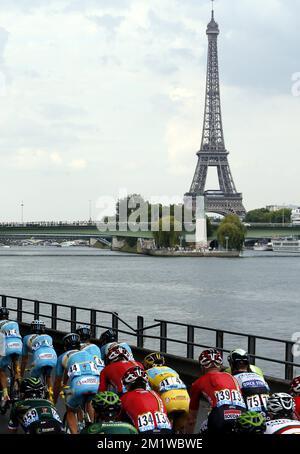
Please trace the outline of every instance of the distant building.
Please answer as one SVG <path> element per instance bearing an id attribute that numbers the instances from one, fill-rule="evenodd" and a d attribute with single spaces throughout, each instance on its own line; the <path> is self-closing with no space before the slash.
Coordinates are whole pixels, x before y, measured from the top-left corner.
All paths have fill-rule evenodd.
<path id="1" fill-rule="evenodd" d="M 291 219 L 293 225 L 300 225 L 300 207 L 298 207 L 292 210 Z"/>
<path id="2" fill-rule="evenodd" d="M 266 209 L 272 212 L 278 211 L 284 209 L 296 209 L 299 207 L 296 205 L 269 205 L 265 207 L 267 208 Z"/>

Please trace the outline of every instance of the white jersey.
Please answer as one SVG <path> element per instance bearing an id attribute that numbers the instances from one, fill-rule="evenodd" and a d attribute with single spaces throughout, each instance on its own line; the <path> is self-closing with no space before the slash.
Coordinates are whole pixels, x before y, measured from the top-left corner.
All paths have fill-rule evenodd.
<path id="1" fill-rule="evenodd" d="M 263 377 L 254 372 L 240 372 L 242 373 L 233 374 L 238 383 L 240 388 L 248 410 L 250 411 L 263 412 L 267 412 L 267 402 L 269 395 L 269 387 Z"/>
<path id="2" fill-rule="evenodd" d="M 272 435 L 276 434 L 281 435 L 281 434 L 292 435 L 296 434 L 300 435 L 300 422 L 295 420 L 285 419 L 279 419 L 277 420 L 273 420 L 266 423 L 267 428 L 265 434 L 269 435 L 274 434 Z"/>

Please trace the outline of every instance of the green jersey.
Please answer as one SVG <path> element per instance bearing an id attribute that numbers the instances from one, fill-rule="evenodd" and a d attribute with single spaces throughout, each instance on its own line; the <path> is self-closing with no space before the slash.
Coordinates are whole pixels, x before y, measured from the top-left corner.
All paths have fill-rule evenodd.
<path id="1" fill-rule="evenodd" d="M 43 399 L 25 399 L 14 404 L 11 411 L 8 427 L 15 430 L 20 426 L 22 427 L 25 433 L 43 433 L 60 432 L 62 427 L 62 423 L 59 415 L 55 407 L 50 401 Z"/>
<path id="2" fill-rule="evenodd" d="M 117 422 L 111 421 L 113 422 L 103 422 L 95 423 L 89 426 L 81 431 L 81 434 L 136 434 L 139 432 L 133 426 L 125 422 Z"/>

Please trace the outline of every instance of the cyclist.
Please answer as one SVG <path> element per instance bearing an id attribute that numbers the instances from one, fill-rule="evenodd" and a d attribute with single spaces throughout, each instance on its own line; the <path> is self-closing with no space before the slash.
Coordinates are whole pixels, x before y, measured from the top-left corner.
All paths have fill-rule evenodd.
<path id="1" fill-rule="evenodd" d="M 101 373 L 104 367 L 104 363 L 102 359 L 102 355 L 100 349 L 96 344 L 92 343 L 91 342 L 91 331 L 89 327 L 85 326 L 82 326 L 76 329 L 76 333 L 80 336 L 81 346 L 81 350 L 86 351 L 92 355 L 98 367 L 100 373 Z"/>
<path id="2" fill-rule="evenodd" d="M 120 395 L 125 392 L 126 392 L 126 388 L 123 387 L 122 379 L 126 371 L 131 368 L 137 366 L 143 368 L 142 364 L 132 359 L 129 353 L 125 348 L 118 345 L 119 344 L 114 345 L 109 349 L 105 359 L 106 365 L 101 374 L 101 378 L 99 391 L 106 391 L 108 390 L 113 391 Z"/>
<path id="3" fill-rule="evenodd" d="M 211 407 L 207 422 L 203 426 L 203 430 L 207 426 L 208 432 L 218 432 L 223 433 L 232 431 L 235 421 L 246 409 L 246 407 L 237 382 L 233 376 L 225 372 L 221 372 L 221 368 L 223 363 L 222 357 L 219 351 L 215 349 L 209 349 L 202 352 L 199 357 L 199 362 L 204 375 L 199 378 L 192 384 L 191 393 L 190 411 L 186 428 L 187 433 L 193 433 L 199 408 L 200 397 L 204 397 L 209 403 Z"/>
<path id="4" fill-rule="evenodd" d="M 95 412 L 95 423 L 82 430 L 81 434 L 138 434 L 137 430 L 129 423 L 120 421 L 119 419 L 122 407 L 120 399 L 118 395 L 112 392 L 108 391 L 96 394 L 92 400 L 92 405 Z"/>
<path id="5" fill-rule="evenodd" d="M 16 433 L 20 425 L 25 433 L 36 434 L 51 434 L 62 433 L 62 423 L 59 415 L 55 407 L 50 401 L 45 399 L 45 387 L 40 378 L 32 378 L 23 379 L 20 386 L 20 400 L 12 406 L 8 427 L 10 433 Z"/>
<path id="6" fill-rule="evenodd" d="M 190 399 L 185 385 L 176 371 L 165 365 L 165 358 L 158 352 L 154 352 L 147 355 L 144 359 L 143 364 L 147 373 L 151 388 L 159 394 L 166 407 L 169 418 L 173 423 L 175 432 L 183 432 L 184 430 L 186 418 L 189 412 L 189 407 Z"/>
<path id="7" fill-rule="evenodd" d="M 231 367 L 231 373 L 236 379 L 238 383 L 248 410 L 258 412 L 264 412 L 266 415 L 267 409 L 267 402 L 269 395 L 270 389 L 264 378 L 256 373 L 251 371 L 249 355 L 243 350 L 239 349 L 231 352 L 228 357 L 228 361 Z"/>
<path id="8" fill-rule="evenodd" d="M 294 397 L 295 405 L 295 412 L 298 420 L 300 420 L 300 377 L 297 377 L 293 379 L 293 380 L 290 387 L 290 394 Z"/>
<path id="9" fill-rule="evenodd" d="M 102 358 L 106 358 L 109 349 L 115 344 L 119 345 L 127 350 L 130 356 L 131 361 L 132 360 L 134 359 L 131 348 L 130 347 L 127 343 L 121 342 L 123 343 L 118 343 L 117 338 L 117 333 L 113 330 L 110 329 L 102 333 L 99 339 L 99 344 L 101 349 L 102 357 Z"/>
<path id="10" fill-rule="evenodd" d="M 9 321 L 9 310 L 5 307 L 1 307 L 0 310 L 0 383 L 2 390 L 2 400 L 6 401 L 10 399 L 8 391 L 8 382 L 6 374 L 6 370 L 8 366 L 12 365 L 16 381 L 19 382 L 21 378 L 20 361 L 20 357 L 22 354 L 22 350 L 23 346 L 18 323 L 14 321 Z"/>
<path id="11" fill-rule="evenodd" d="M 265 416 L 261 413 L 251 411 L 247 411 L 238 418 L 235 423 L 234 432 L 241 434 L 249 434 L 253 435 L 264 434 L 266 430 L 266 420 Z"/>
<path id="12" fill-rule="evenodd" d="M 270 396 L 268 400 L 267 411 L 268 409 L 268 415 L 270 419 L 267 423 L 267 427 L 266 434 L 283 434 L 287 435 L 300 434 L 300 422 L 297 420 L 295 420 L 295 403 L 293 398 L 291 395 L 284 393 L 275 393 Z"/>
<path id="13" fill-rule="evenodd" d="M 89 414 L 92 419 L 93 413 L 90 401 L 97 392 L 99 385 L 99 371 L 92 355 L 85 351 L 80 351 L 80 338 L 78 334 L 74 333 L 70 333 L 63 337 L 64 348 L 65 352 L 58 358 L 56 369 L 56 375 L 54 387 L 54 402 L 56 403 L 62 387 L 68 385 L 68 392 L 66 396 L 66 410 L 67 408 L 66 419 L 72 435 L 78 433 L 78 429 L 76 413 L 83 407 L 85 402 L 89 402 L 88 409 Z"/>
<path id="14" fill-rule="evenodd" d="M 248 372 L 253 372 L 264 378 L 264 375 L 262 369 L 254 365 L 250 364 L 250 361 L 249 364 Z M 233 354 L 235 352 L 239 352 L 243 355 L 245 355 L 248 353 L 244 350 L 240 349 L 235 349 L 229 354 Z M 232 373 L 231 367 L 229 367 L 225 369 L 225 372 Z"/>
<path id="15" fill-rule="evenodd" d="M 48 390 L 50 400 L 53 400 L 53 389 L 52 385 L 51 374 L 57 363 L 57 356 L 53 346 L 53 342 L 52 337 L 46 334 L 46 326 L 44 322 L 39 320 L 33 320 L 31 324 L 31 333 L 23 338 L 23 347 L 21 367 L 21 373 L 23 377 L 28 361 L 29 353 L 32 353 L 32 360 L 30 376 L 37 378 L 44 374 L 46 379 L 46 383 Z"/>
<path id="16" fill-rule="evenodd" d="M 157 433 L 172 433 L 172 426 L 167 415 L 165 406 L 161 398 L 155 391 L 147 389 L 148 387 L 148 378 L 146 372 L 139 367 L 132 367 L 126 371 L 123 377 L 123 385 L 128 391 L 121 396 L 123 412 L 139 432 L 144 434 Z"/>

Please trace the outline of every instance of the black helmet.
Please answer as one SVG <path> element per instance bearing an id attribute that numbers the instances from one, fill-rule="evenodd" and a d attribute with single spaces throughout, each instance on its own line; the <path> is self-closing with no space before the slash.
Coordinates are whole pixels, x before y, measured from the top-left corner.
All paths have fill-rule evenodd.
<path id="1" fill-rule="evenodd" d="M 118 395 L 110 391 L 102 392 L 95 395 L 92 401 L 92 405 L 96 413 L 99 418 L 105 420 L 112 419 L 116 419 L 119 415 L 121 411 L 121 401 Z"/>
<path id="2" fill-rule="evenodd" d="M 63 337 L 63 342 L 64 348 L 66 351 L 71 350 L 80 350 L 80 337 L 78 334 L 74 333 L 69 333 Z"/>
<path id="3" fill-rule="evenodd" d="M 236 350 L 231 351 L 228 357 L 228 361 L 233 371 L 239 369 L 240 365 L 245 365 L 249 366 L 250 362 L 249 356 L 247 352 L 244 350 L 240 349 L 236 349 Z"/>
<path id="4" fill-rule="evenodd" d="M 0 320 L 4 320 L 8 319 L 9 315 L 9 310 L 5 307 L 0 307 Z"/>
<path id="5" fill-rule="evenodd" d="M 45 333 L 46 327 L 45 322 L 38 320 L 33 320 L 31 323 L 31 332 L 34 333 L 38 334 L 39 333 Z"/>
<path id="6" fill-rule="evenodd" d="M 45 387 L 43 383 L 40 378 L 35 378 L 31 377 L 29 378 L 23 379 L 20 385 L 20 393 L 21 399 L 27 398 L 31 398 L 42 399 L 45 397 Z"/>
<path id="7" fill-rule="evenodd" d="M 76 333 L 80 336 L 80 340 L 84 342 L 85 341 L 87 341 L 91 339 L 91 329 L 89 327 L 85 326 L 82 326 L 76 329 Z"/>
<path id="8" fill-rule="evenodd" d="M 117 342 L 117 334 L 115 331 L 110 329 L 102 333 L 99 339 L 99 341 L 100 347 L 113 342 Z"/>

